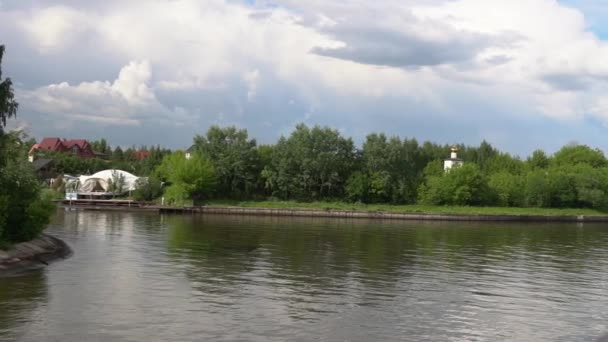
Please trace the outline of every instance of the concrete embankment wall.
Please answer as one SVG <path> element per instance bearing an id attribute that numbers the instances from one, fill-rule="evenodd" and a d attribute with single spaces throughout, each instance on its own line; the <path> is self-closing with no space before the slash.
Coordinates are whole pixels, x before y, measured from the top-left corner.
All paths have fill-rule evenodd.
<path id="1" fill-rule="evenodd" d="M 69 257 L 73 253 L 68 245 L 61 240 L 51 236 L 42 234 L 39 238 L 26 242 L 19 243 L 13 246 L 8 251 L 0 250 L 0 276 L 4 276 L 27 269 L 41 267 L 55 260 Z"/>
<path id="2" fill-rule="evenodd" d="M 231 215 L 248 215 L 271 216 L 352 218 L 375 219 L 404 220 L 459 221 L 492 221 L 515 222 L 608 222 L 608 216 L 562 215 L 487 215 L 465 214 L 436 214 L 414 213 L 382 212 L 351 210 L 298 209 L 256 208 L 250 207 L 212 206 L 190 207 L 174 207 L 151 205 L 140 203 L 129 203 L 128 207 L 123 201 L 117 204 L 112 201 L 75 201 L 70 205 L 63 203 L 64 208 L 76 210 L 90 210 L 141 211 L 159 212 L 166 214 L 208 214 Z"/>
<path id="3" fill-rule="evenodd" d="M 459 214 L 433 214 L 411 213 L 375 212 L 340 210 L 293 209 L 252 208 L 234 207 L 200 207 L 190 211 L 206 214 L 241 215 L 287 216 L 316 217 L 353 218 L 378 219 L 409 220 L 457 221 L 502 221 L 525 222 L 608 222 L 608 216 L 586 216 L 582 215 L 574 216 L 555 216 L 533 215 L 481 215 Z"/>

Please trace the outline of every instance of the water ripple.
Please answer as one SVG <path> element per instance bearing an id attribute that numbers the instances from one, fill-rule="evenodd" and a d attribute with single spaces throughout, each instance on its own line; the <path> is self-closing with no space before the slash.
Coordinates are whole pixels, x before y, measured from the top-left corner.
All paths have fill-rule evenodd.
<path id="1" fill-rule="evenodd" d="M 592 341 L 607 330 L 608 280 L 608 231 L 602 225 L 537 225 L 391 222 L 355 220 L 207 216 L 187 217 L 125 213 L 61 212 L 48 231 L 65 240 L 74 248 L 74 257 L 39 271 L 0 281 L 0 341 L 82 340 L 284 341 Z"/>

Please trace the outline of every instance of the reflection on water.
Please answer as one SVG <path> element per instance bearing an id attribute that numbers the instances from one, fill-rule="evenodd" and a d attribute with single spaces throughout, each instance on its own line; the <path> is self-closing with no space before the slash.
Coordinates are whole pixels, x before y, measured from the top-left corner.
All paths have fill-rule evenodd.
<path id="1" fill-rule="evenodd" d="M 18 327 L 24 322 L 26 322 L 39 315 L 43 310 L 43 306 L 48 302 L 46 278 L 44 274 L 40 272 L 31 272 L 23 275 L 0 279 L 0 339 L 13 340 L 19 340 L 23 330 Z"/>
<path id="2" fill-rule="evenodd" d="M 548 341 L 593 340 L 608 330 L 606 322 L 608 299 L 608 228 L 601 225 L 549 224 L 524 225 L 510 224 L 434 223 L 294 218 L 203 216 L 164 216 L 137 213 L 61 212 L 48 231 L 66 240 L 75 250 L 71 259 L 20 277 L 0 279 L 0 340 L 42 340 L 85 341 L 142 340 L 301 341 L 320 340 L 335 341 L 467 341 L 471 340 Z"/>

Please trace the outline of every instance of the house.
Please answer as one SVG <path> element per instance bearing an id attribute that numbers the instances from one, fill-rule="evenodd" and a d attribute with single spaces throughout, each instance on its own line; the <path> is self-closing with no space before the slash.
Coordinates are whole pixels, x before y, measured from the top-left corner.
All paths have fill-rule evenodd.
<path id="1" fill-rule="evenodd" d="M 38 151 L 46 151 L 66 153 L 70 153 L 81 158 L 86 159 L 95 157 L 97 155 L 93 150 L 91 145 L 87 140 L 81 139 L 74 139 L 70 140 L 53 137 L 48 137 L 43 139 L 40 143 L 33 145 L 28 154 L 29 161 L 33 162 L 35 158 L 35 153 Z"/>
<path id="2" fill-rule="evenodd" d="M 195 147 L 193 144 L 192 146 L 188 148 L 185 152 L 185 158 L 187 159 L 191 159 L 193 153 L 195 149 Z"/>
<path id="3" fill-rule="evenodd" d="M 148 158 L 150 154 L 150 152 L 145 150 L 141 150 L 133 153 L 134 158 L 138 160 L 142 160 Z"/>

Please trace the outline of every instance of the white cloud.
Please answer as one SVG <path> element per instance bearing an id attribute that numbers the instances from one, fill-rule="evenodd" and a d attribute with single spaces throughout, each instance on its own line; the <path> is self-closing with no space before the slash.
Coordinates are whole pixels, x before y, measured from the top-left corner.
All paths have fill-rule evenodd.
<path id="1" fill-rule="evenodd" d="M 510 117 L 517 121 L 530 117 L 570 121 L 591 118 L 608 121 L 608 105 L 602 100 L 608 85 L 608 44 L 592 33 L 581 11 L 552 0 L 424 0 L 386 0 L 380 3 L 358 0 L 332 2 L 317 0 L 305 1 L 281 0 L 249 6 L 219 0 L 199 1 L 108 1 L 93 7 L 48 6 L 41 2 L 39 6 L 17 10 L 0 10 L 0 27 L 16 26 L 31 49 L 42 56 L 80 54 L 79 48 L 99 52 L 103 60 L 120 61 L 121 71 L 115 81 L 50 82 L 48 86 L 31 89 L 25 84 L 19 92 L 24 108 L 61 117 L 117 125 L 139 125 L 145 120 L 163 120 L 175 125 L 186 125 L 198 119 L 203 125 L 214 122 L 217 113 L 223 113 L 225 122 L 242 122 L 247 119 L 277 127 L 285 127 L 303 118 L 309 121 L 339 122 L 341 127 L 357 131 L 380 107 L 392 110 L 390 117 L 404 124 L 409 120 L 463 118 L 486 118 L 511 109 L 518 109 Z M 295 106 L 276 98 L 275 93 L 294 100 Z M 268 117 L 270 110 L 284 113 Z M 396 124 L 390 121 L 386 126 L 392 129 Z M 492 131 L 481 126 L 479 131 Z"/>
<path id="2" fill-rule="evenodd" d="M 75 9 L 64 6 L 53 6 L 51 7 L 33 10 L 27 15 L 23 16 L 20 23 L 24 30 L 37 47 L 40 52 L 45 53 L 60 50 L 83 35 L 89 26 L 90 19 L 90 14 L 83 13 Z"/>
<path id="3" fill-rule="evenodd" d="M 30 91 L 19 91 L 19 101 L 25 104 L 27 109 L 42 113 L 48 113 L 60 120 L 74 120 L 105 125 L 141 125 L 142 121 L 152 118 L 183 125 L 183 120 L 190 120 L 192 116 L 185 112 L 183 108 L 169 109 L 159 103 L 153 91 L 148 84 L 151 77 L 150 64 L 146 61 L 140 62 L 131 62 L 120 70 L 118 78 L 112 82 L 105 81 L 83 82 L 77 85 L 71 85 L 67 82 L 53 84 Z"/>
<path id="4" fill-rule="evenodd" d="M 244 74 L 243 78 L 247 85 L 247 99 L 248 101 L 252 101 L 256 95 L 257 89 L 257 83 L 260 75 L 259 70 L 255 69 Z"/>

